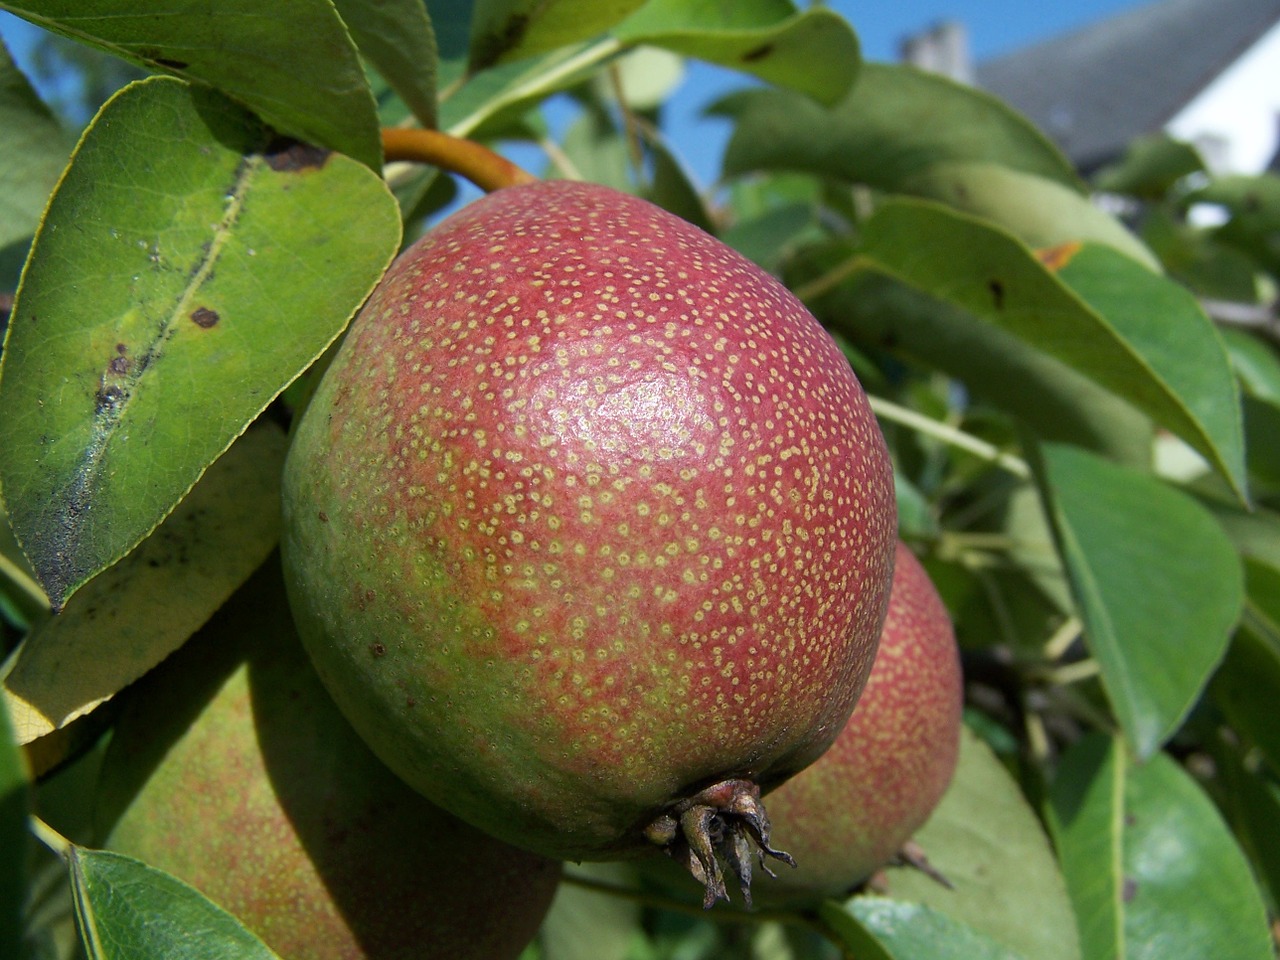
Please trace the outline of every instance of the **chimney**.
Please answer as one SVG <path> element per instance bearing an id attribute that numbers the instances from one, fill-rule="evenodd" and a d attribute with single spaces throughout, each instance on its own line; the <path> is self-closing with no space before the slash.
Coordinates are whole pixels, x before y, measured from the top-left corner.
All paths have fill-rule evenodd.
<path id="1" fill-rule="evenodd" d="M 973 68 L 969 50 L 968 31 L 964 24 L 958 21 L 940 21 L 924 31 L 907 36 L 900 44 L 900 56 L 902 61 L 966 84 L 973 84 Z"/>

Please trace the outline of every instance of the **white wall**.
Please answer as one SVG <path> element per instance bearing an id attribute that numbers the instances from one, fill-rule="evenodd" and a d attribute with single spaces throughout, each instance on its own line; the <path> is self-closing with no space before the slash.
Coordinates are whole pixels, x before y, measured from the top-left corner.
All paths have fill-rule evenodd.
<path id="1" fill-rule="evenodd" d="M 1173 118 L 1164 129 L 1175 138 L 1199 145 L 1210 168 L 1216 173 L 1258 173 L 1265 169 L 1280 144 L 1280 24 L 1277 24 Z"/>

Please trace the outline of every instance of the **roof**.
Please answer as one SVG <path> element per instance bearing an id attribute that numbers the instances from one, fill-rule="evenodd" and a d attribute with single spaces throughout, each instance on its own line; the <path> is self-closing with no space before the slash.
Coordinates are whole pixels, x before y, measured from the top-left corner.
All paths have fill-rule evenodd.
<path id="1" fill-rule="evenodd" d="M 976 71 L 976 84 L 1010 103 L 1054 139 L 1085 173 L 1117 157 L 1136 135 L 1158 131 L 1280 19 L 1280 0 L 1159 0 L 1075 31 L 980 64 Z"/>

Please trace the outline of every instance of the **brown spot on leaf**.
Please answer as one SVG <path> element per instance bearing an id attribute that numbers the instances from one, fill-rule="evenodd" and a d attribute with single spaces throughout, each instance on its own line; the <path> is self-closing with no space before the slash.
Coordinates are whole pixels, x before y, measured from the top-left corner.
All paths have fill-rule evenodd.
<path id="1" fill-rule="evenodd" d="M 1049 271 L 1057 272 L 1066 267 L 1079 251 L 1083 248 L 1083 244 L 1077 241 L 1072 241 L 1051 247 L 1037 250 L 1035 255 Z"/>
<path id="2" fill-rule="evenodd" d="M 373 642 L 369 648 L 371 653 L 375 658 L 382 657 L 386 652 L 386 646 L 380 642 Z"/>
<path id="3" fill-rule="evenodd" d="M 99 414 L 109 412 L 121 403 L 127 396 L 125 390 L 116 385 L 108 385 L 98 390 L 95 396 L 95 412 Z"/>
<path id="4" fill-rule="evenodd" d="M 329 517 L 325 511 L 322 510 L 318 512 L 318 519 L 323 523 L 329 523 Z"/>
<path id="5" fill-rule="evenodd" d="M 748 63 L 755 62 L 768 56 L 774 51 L 774 45 L 771 43 L 766 43 L 747 52 L 740 57 L 742 61 Z"/>
<path id="6" fill-rule="evenodd" d="M 201 306 L 191 313 L 191 319 L 195 324 L 203 329 L 209 329 L 216 325 L 220 320 L 220 316 L 217 311 Z"/>
<path id="7" fill-rule="evenodd" d="M 295 172 L 308 169 L 323 167 L 331 152 L 322 148 L 288 138 L 278 138 L 269 144 L 264 154 L 266 160 L 271 169 L 277 172 Z"/>
<path id="8" fill-rule="evenodd" d="M 1003 283 L 997 279 L 993 278 L 988 280 L 987 285 L 988 289 L 991 294 L 994 305 L 996 309 L 1003 309 L 1005 296 L 1005 289 Z"/>
<path id="9" fill-rule="evenodd" d="M 130 368 L 130 362 L 127 357 L 121 355 L 113 358 L 108 365 L 108 372 L 119 375 L 124 375 L 128 373 Z"/>

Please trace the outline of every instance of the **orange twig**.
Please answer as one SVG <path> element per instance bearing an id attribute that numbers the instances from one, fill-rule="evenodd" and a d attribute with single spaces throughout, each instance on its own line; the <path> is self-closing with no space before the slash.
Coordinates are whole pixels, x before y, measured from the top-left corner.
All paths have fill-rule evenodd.
<path id="1" fill-rule="evenodd" d="M 384 157 L 387 162 L 406 161 L 430 164 L 462 176 L 487 192 L 523 183 L 534 182 L 537 178 L 505 158 L 476 142 L 429 129 L 395 127 L 382 129 L 381 134 Z"/>

